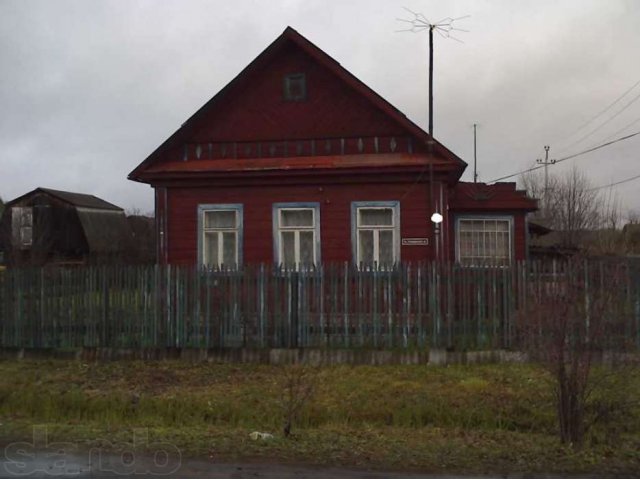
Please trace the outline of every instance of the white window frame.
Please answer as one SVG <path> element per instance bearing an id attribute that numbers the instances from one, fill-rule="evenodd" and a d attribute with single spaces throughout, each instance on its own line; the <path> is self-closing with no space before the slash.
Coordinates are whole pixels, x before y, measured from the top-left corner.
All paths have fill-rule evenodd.
<path id="1" fill-rule="evenodd" d="M 299 269 L 300 265 L 300 232 L 305 231 L 313 233 L 313 264 L 316 266 L 321 264 L 320 221 L 320 204 L 317 202 L 296 202 L 294 203 L 274 203 L 272 209 L 274 252 L 274 261 L 276 265 L 283 266 L 283 245 L 282 236 L 283 232 L 294 232 L 294 244 L 295 270 Z M 300 210 L 308 210 L 312 211 L 313 222 L 311 227 L 306 227 L 296 226 L 288 227 L 282 226 L 282 211 L 298 211 Z M 303 268 L 308 266 L 306 264 Z"/>
<path id="2" fill-rule="evenodd" d="M 198 264 L 203 267 L 208 268 L 218 268 L 222 266 L 226 268 L 237 269 L 242 266 L 243 238 L 243 208 L 242 204 L 200 204 L 197 212 L 198 218 Z M 210 264 L 206 263 L 205 254 L 205 239 L 206 233 L 218 232 L 218 258 L 223 258 L 224 246 L 223 233 L 230 232 L 234 232 L 236 237 L 235 265 Z M 205 228 L 205 213 L 214 211 L 234 211 L 236 215 L 236 228 Z"/>
<path id="3" fill-rule="evenodd" d="M 498 267 L 507 266 L 512 263 L 514 255 L 514 236 L 513 227 L 514 223 L 513 216 L 504 215 L 500 216 L 496 215 L 466 215 L 462 216 L 457 216 L 455 224 L 456 228 L 455 242 L 456 260 L 460 265 L 473 267 L 496 266 Z M 473 255 L 467 257 L 483 257 L 488 260 L 479 264 L 471 263 L 464 263 L 461 254 L 461 223 L 466 221 L 498 221 L 507 222 L 508 226 L 508 245 L 509 251 L 506 263 L 491 261 L 492 258 L 495 259 L 496 257 L 490 257 L 486 255 Z M 499 233 L 496 229 L 495 234 Z"/>
<path id="4" fill-rule="evenodd" d="M 357 201 L 351 203 L 351 217 L 352 257 L 356 266 L 361 266 L 366 267 L 371 265 L 364 264 L 361 259 L 359 236 L 359 232 L 365 230 L 372 230 L 374 233 L 374 243 L 373 248 L 374 264 L 380 265 L 379 246 L 379 234 L 381 230 L 392 231 L 393 238 L 392 242 L 393 246 L 393 264 L 400 263 L 400 226 L 401 222 L 400 213 L 400 201 Z M 370 210 L 373 209 L 392 209 L 392 226 L 368 226 L 360 224 L 360 210 Z"/>

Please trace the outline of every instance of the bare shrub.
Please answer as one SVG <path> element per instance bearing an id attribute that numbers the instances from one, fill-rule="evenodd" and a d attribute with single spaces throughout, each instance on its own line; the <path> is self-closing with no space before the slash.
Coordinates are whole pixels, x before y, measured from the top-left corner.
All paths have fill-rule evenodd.
<path id="1" fill-rule="evenodd" d="M 532 300 L 522 318 L 525 345 L 532 360 L 541 364 L 552 375 L 559 432 L 562 443 L 581 446 L 587 432 L 593 425 L 612 419 L 622 409 L 627 399 L 622 391 L 608 388 L 615 376 L 619 376 L 624 370 L 599 365 L 595 375 L 593 365 L 601 360 L 603 352 L 622 352 L 626 348 L 622 326 L 624 318 L 624 265 L 611 262 L 605 264 L 589 262 L 578 257 L 568 262 L 562 272 L 543 282 L 538 282 L 535 289 L 529 293 Z"/>
<path id="2" fill-rule="evenodd" d="M 317 369 L 306 365 L 298 364 L 286 365 L 282 367 L 282 382 L 281 387 L 282 395 L 280 401 L 284 419 L 283 433 L 285 437 L 289 436 L 295 422 L 299 421 L 299 417 L 301 412 L 313 395 L 316 388 L 317 376 Z"/>

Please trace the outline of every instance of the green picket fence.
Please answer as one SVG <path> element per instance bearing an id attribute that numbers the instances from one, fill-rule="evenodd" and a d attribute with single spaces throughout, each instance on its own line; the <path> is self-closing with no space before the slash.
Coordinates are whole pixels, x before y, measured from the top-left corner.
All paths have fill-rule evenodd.
<path id="1" fill-rule="evenodd" d="M 544 296 L 545 289 L 555 288 L 566 273 L 566 264 L 556 263 L 537 264 L 515 263 L 509 267 L 464 268 L 451 264 L 421 263 L 397 265 L 394 269 L 358 269 L 349 264 L 331 264 L 307 271 L 282 270 L 269 265 L 248 265 L 240 271 L 206 270 L 182 266 L 104 266 L 68 268 L 10 269 L 0 272 L 0 347 L 53 348 L 102 347 L 127 348 L 164 347 L 274 347 L 297 348 L 312 347 L 404 349 L 430 347 L 468 349 L 519 348 L 523 339 L 525 312 Z M 617 337 L 640 348 L 640 270 L 633 262 L 625 261 L 622 271 L 624 278 L 616 283 Z M 607 288 L 610 262 L 589 261 L 590 289 Z"/>

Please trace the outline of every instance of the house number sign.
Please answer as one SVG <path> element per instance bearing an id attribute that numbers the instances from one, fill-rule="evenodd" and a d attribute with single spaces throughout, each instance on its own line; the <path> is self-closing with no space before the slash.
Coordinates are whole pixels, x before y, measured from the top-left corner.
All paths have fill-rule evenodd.
<path id="1" fill-rule="evenodd" d="M 428 238 L 402 238 L 402 246 L 425 246 L 429 245 L 429 243 Z"/>

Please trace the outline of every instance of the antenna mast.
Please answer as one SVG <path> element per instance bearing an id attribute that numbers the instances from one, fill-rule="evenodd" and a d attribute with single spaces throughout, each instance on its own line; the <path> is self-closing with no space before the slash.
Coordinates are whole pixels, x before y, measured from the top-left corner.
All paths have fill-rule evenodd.
<path id="1" fill-rule="evenodd" d="M 414 16 L 411 20 L 397 18 L 397 20 L 408 24 L 411 26 L 398 32 L 404 32 L 419 33 L 425 30 L 429 29 L 429 119 L 428 132 L 433 138 L 433 60 L 434 56 L 433 51 L 433 31 L 437 32 L 442 38 L 450 38 L 456 41 L 464 43 L 450 33 L 453 31 L 467 32 L 467 30 L 456 28 L 453 24 L 455 21 L 470 17 L 469 15 L 455 18 L 447 17 L 438 21 L 433 23 L 428 20 L 423 14 L 414 12 L 404 6 L 403 8 L 408 12 Z"/>
<path id="2" fill-rule="evenodd" d="M 474 165 L 473 182 L 476 183 L 477 181 L 478 176 L 477 171 L 477 142 L 476 138 L 477 138 L 476 132 L 477 128 L 477 124 L 475 123 L 473 124 L 474 136 Z"/>
<path id="3" fill-rule="evenodd" d="M 435 31 L 444 38 L 450 38 L 457 41 L 462 42 L 451 34 L 452 31 L 457 31 L 466 32 L 466 30 L 459 29 L 453 26 L 454 21 L 469 17 L 467 16 L 455 18 L 447 17 L 437 22 L 431 23 L 423 14 L 414 12 L 405 7 L 402 7 L 414 17 L 411 20 L 398 18 L 397 20 L 408 24 L 408 28 L 398 31 L 405 32 L 419 33 L 427 29 L 429 30 L 429 90 L 428 107 L 429 111 L 428 122 L 428 131 L 430 138 L 429 150 L 432 155 L 433 141 L 433 61 L 434 56 L 433 51 L 433 32 Z M 436 260 L 440 255 L 439 251 L 440 233 L 440 224 L 443 220 L 443 216 L 439 213 L 434 198 L 433 185 L 434 181 L 433 172 L 433 162 L 431 158 L 429 161 L 429 186 L 430 204 L 429 208 L 434 209 L 430 219 L 434 223 L 435 251 Z M 442 202 L 442 191 L 440 188 L 440 202 Z"/>

